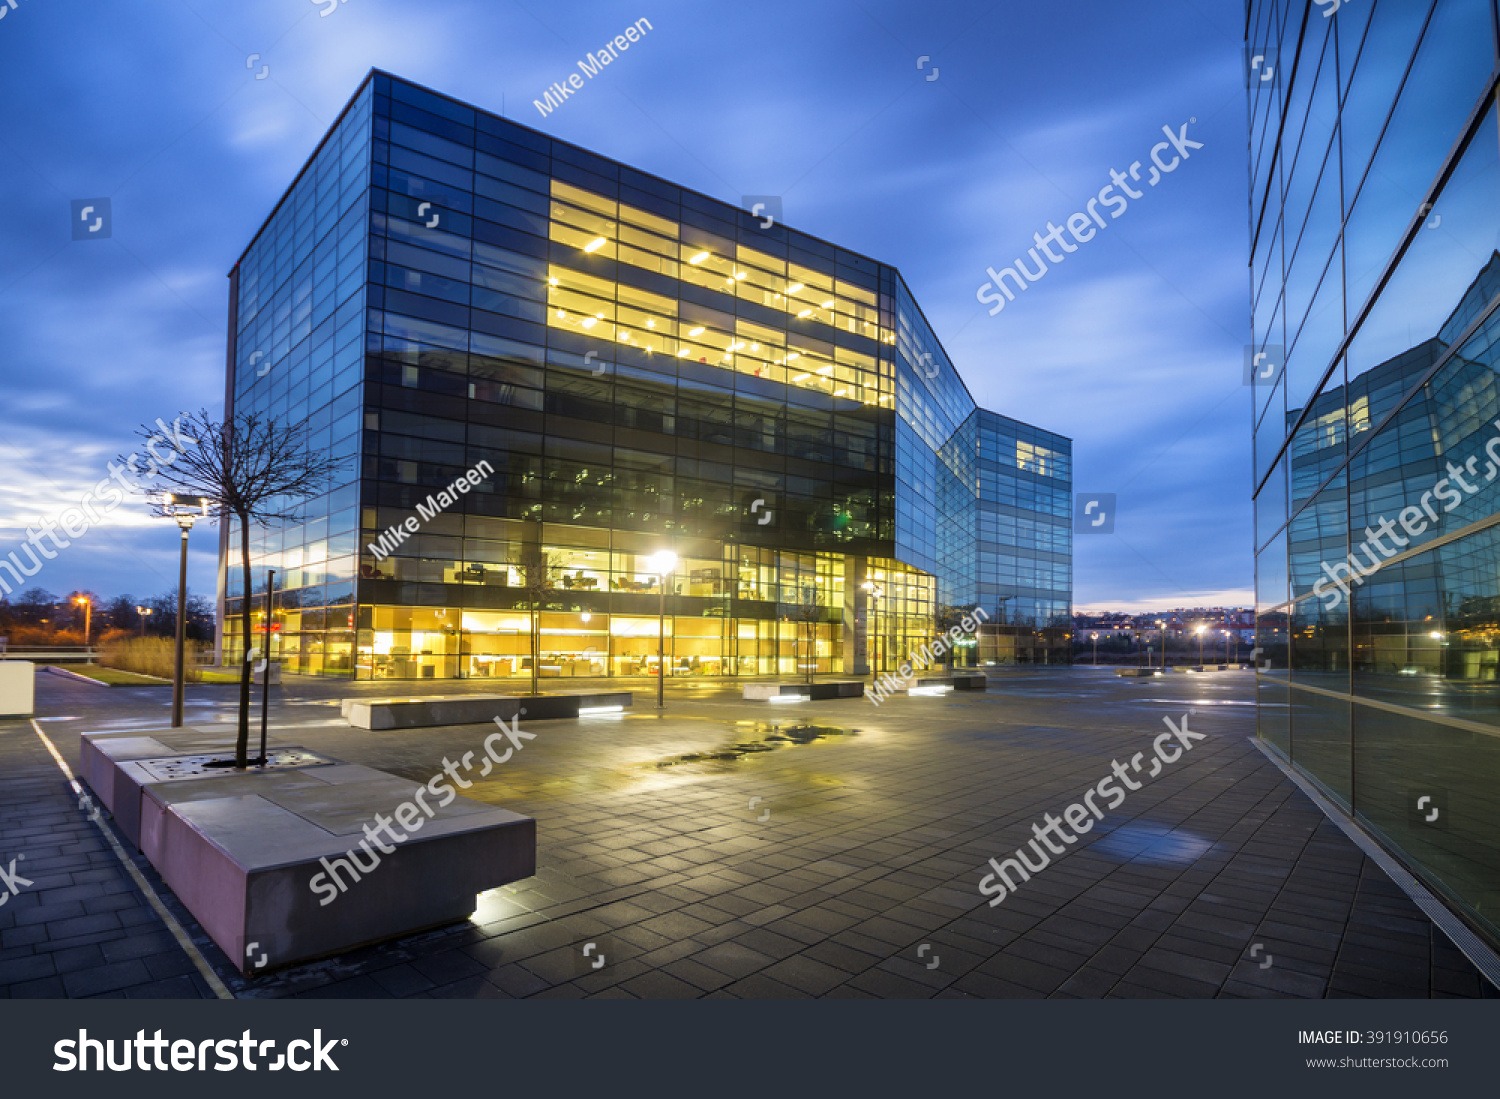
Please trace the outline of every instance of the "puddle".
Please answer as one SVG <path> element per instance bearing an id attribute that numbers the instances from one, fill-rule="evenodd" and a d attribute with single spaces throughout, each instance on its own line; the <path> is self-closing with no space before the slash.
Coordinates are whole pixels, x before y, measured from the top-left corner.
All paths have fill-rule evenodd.
<path id="1" fill-rule="evenodd" d="M 857 735 L 859 730 L 800 722 L 775 723 L 753 722 L 736 722 L 740 732 L 759 734 L 753 739 L 747 739 L 713 750 L 687 754 L 657 763 L 656 767 L 665 768 L 685 764 L 720 762 L 738 762 L 750 756 L 792 746 L 805 745 L 836 737 Z"/>
<path id="2" fill-rule="evenodd" d="M 1149 822 L 1136 822 L 1122 825 L 1095 841 L 1086 849 L 1091 853 L 1125 862 L 1138 862 L 1153 865 L 1177 866 L 1193 863 L 1215 845 L 1211 841 L 1192 833 Z"/>

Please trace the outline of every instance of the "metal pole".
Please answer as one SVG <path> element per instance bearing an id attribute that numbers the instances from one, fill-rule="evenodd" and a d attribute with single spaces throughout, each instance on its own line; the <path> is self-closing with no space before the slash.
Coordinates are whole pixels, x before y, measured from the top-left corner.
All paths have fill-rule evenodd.
<path id="1" fill-rule="evenodd" d="M 181 540 L 176 639 L 175 648 L 173 705 L 171 728 L 183 727 L 185 664 L 186 595 L 189 528 L 181 527 Z"/>
<path id="2" fill-rule="evenodd" d="M 85 599 L 85 637 L 86 663 L 92 664 L 91 639 L 91 621 L 92 599 Z"/>
<path id="3" fill-rule="evenodd" d="M 274 582 L 275 570 L 268 570 L 268 579 L 266 601 L 266 633 L 264 653 L 265 669 L 263 673 L 263 693 L 261 713 L 260 748 L 260 766 L 264 767 L 268 763 L 267 748 L 267 730 L 269 699 L 270 671 Z"/>
<path id="4" fill-rule="evenodd" d="M 660 595 L 659 624 L 658 665 L 658 709 L 664 709 L 664 635 L 665 599 L 668 574 L 663 573 L 659 575 Z"/>

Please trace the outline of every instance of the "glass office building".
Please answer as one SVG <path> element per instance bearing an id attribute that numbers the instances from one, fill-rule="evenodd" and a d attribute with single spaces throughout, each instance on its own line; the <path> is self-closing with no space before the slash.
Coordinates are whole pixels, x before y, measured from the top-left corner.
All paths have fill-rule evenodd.
<path id="1" fill-rule="evenodd" d="M 308 423 L 316 447 L 348 459 L 341 485 L 303 507 L 296 521 L 251 533 L 254 589 L 276 568 L 275 649 L 292 672 L 394 679 L 530 678 L 533 647 L 525 562 L 546 559 L 554 582 L 539 604 L 537 672 L 547 677 L 655 675 L 659 616 L 664 610 L 668 675 L 864 674 L 893 668 L 931 637 L 943 606 L 983 605 L 992 621 L 960 652 L 960 663 L 1043 658 L 1063 651 L 1071 608 L 1070 441 L 977 408 L 896 269 L 380 72 L 372 72 L 232 271 L 227 407 Z M 238 535 L 228 530 L 221 570 L 227 649 L 238 651 Z M 471 469 L 480 483 L 446 508 L 429 500 Z M 665 591 L 648 558 L 662 549 L 680 558 Z M 378 553 L 381 533 L 417 517 L 416 532 Z M 268 628 L 257 598 L 255 630 Z"/>
<path id="2" fill-rule="evenodd" d="M 1500 342 L 1500 122 L 1496 108 L 1497 20 L 1492 0 L 1345 3 L 1332 15 L 1306 2 L 1252 0 L 1247 9 L 1250 96 L 1251 286 L 1255 346 L 1254 429 L 1259 735 L 1380 839 L 1484 936 L 1500 940 L 1500 682 Z"/>

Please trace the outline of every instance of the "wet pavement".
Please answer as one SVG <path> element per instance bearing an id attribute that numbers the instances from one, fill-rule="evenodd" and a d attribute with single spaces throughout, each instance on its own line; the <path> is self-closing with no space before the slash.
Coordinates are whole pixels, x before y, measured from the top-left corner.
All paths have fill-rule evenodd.
<path id="1" fill-rule="evenodd" d="M 707 682 L 669 684 L 665 713 L 656 713 L 654 683 L 640 682 L 632 711 L 523 725 L 536 739 L 464 794 L 538 819 L 538 875 L 483 895 L 469 922 L 254 979 L 240 978 L 145 867 L 146 876 L 236 996 L 459 997 L 1033 997 L 1494 996 L 1494 990 L 1413 903 L 1252 745 L 1251 676 L 1233 672 L 1123 680 L 1103 671 L 1052 668 L 996 675 L 988 692 L 779 704 L 740 701 L 738 691 Z M 427 782 L 449 760 L 479 750 L 494 725 L 377 732 L 352 729 L 338 716 L 341 697 L 497 691 L 495 683 L 359 684 L 291 676 L 273 692 L 272 740 Z M 1185 715 L 1203 739 L 1136 789 L 995 906 L 979 888 L 993 867 L 1033 839 L 1032 825 L 1061 815 L 1120 760 L 1128 764 Z M 0 722 L 0 854 L 44 827 L 85 843 L 90 825 L 27 722 Z M 168 723 L 168 688 L 106 688 L 40 676 L 37 696 L 42 727 L 75 766 L 80 732 L 149 730 Z M 6 963 L 50 952 L 35 930 L 8 941 L 21 907 L 0 908 L 0 995 L 204 995 L 184 956 L 175 964 L 191 986 L 147 980 L 92 993 L 32 960 L 11 971 Z M 191 687 L 186 720 L 197 729 L 229 728 L 235 687 Z M 144 923 L 108 929 L 124 943 L 158 933 Z M 596 681 L 547 681 L 543 689 L 586 689 Z"/>

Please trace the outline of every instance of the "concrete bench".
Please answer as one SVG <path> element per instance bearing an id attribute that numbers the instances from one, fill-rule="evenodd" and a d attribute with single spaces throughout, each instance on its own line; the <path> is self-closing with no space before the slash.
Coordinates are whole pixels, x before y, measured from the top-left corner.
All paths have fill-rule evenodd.
<path id="1" fill-rule="evenodd" d="M 629 708 L 633 703 L 633 693 L 626 691 L 604 691 L 528 696 L 481 694 L 386 698 L 359 698 L 342 700 L 341 710 L 351 726 L 372 731 L 487 723 L 497 718 L 508 721 L 520 715 L 528 721 L 579 717 L 583 711 Z"/>
<path id="2" fill-rule="evenodd" d="M 988 686 L 988 677 L 983 673 L 954 673 L 950 678 L 955 690 L 974 690 L 985 691 Z"/>
<path id="3" fill-rule="evenodd" d="M 278 770 L 203 772 L 203 755 L 171 754 L 116 763 L 112 796 L 117 805 L 128 802 L 125 786 L 138 777 L 138 845 L 170 888 L 242 973 L 259 973 L 461 920 L 474 911 L 476 894 L 535 874 L 535 820 L 458 795 L 440 808 L 443 798 L 411 781 L 368 768 L 322 757 Z M 130 738 L 135 746 L 114 746 L 124 755 L 161 739 L 185 739 L 163 733 L 153 737 L 114 738 L 86 733 L 83 742 Z M 377 817 L 394 820 L 404 839 L 379 831 L 380 845 L 369 839 L 363 827 L 377 823 Z M 299 749 L 276 748 L 272 757 Z M 109 758 L 95 746 L 95 761 Z"/>
<path id="4" fill-rule="evenodd" d="M 1124 668 L 1116 670 L 1119 677 L 1150 677 L 1158 674 L 1159 669 L 1151 668 Z"/>
<path id="5" fill-rule="evenodd" d="M 784 697 L 808 697 L 807 684 L 775 683 L 747 683 L 742 686 L 742 699 L 764 701 Z"/>
<path id="6" fill-rule="evenodd" d="M 30 717 L 34 712 L 34 693 L 35 671 L 32 662 L 17 660 L 0 660 L 0 717 Z"/>
<path id="7" fill-rule="evenodd" d="M 810 700 L 821 700 L 851 697 L 862 697 L 866 685 L 860 680 L 839 681 L 827 680 L 818 680 L 811 683 L 749 683 L 742 686 L 742 698 L 746 700 L 770 700 L 780 698 L 804 698 Z"/>
<path id="8" fill-rule="evenodd" d="M 808 687 L 809 699 L 816 700 L 838 698 L 858 698 L 863 696 L 865 688 L 863 681 L 857 680 L 840 681 L 820 680 L 813 683 Z"/>

